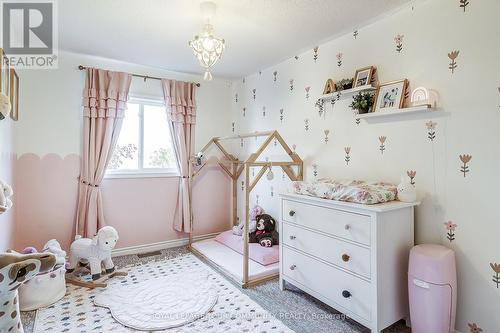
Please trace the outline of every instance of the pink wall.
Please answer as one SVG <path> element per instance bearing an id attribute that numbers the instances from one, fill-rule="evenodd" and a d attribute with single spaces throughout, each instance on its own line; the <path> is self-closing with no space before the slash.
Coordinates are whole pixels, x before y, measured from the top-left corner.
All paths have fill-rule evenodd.
<path id="1" fill-rule="evenodd" d="M 24 154 L 18 158 L 15 164 L 16 171 L 15 180 L 17 209 L 16 216 L 15 249 L 21 249 L 27 246 L 41 247 L 48 239 L 55 238 L 59 240 L 64 248 L 68 248 L 71 239 L 75 214 L 80 159 L 78 155 L 71 154 L 63 158 L 55 154 L 49 154 L 42 157 L 32 154 Z M 172 227 L 173 210 L 177 197 L 178 178 L 106 179 L 102 185 L 103 200 L 107 224 L 114 226 L 121 236 L 117 248 L 154 243 L 186 237 L 186 235 L 174 231 Z M 230 227 L 230 201 L 231 190 L 229 178 L 217 168 L 208 168 L 195 184 L 194 193 L 195 234 L 204 234 L 222 231 Z"/>

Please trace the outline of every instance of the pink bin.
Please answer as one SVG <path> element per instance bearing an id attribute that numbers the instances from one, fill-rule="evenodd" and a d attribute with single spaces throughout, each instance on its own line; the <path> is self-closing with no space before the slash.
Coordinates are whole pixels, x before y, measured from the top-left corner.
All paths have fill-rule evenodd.
<path id="1" fill-rule="evenodd" d="M 455 256 L 453 251 L 441 245 L 427 244 L 414 246 L 410 253 L 408 279 L 410 314 L 412 333 L 450 333 L 454 332 L 456 309 L 457 288 Z"/>

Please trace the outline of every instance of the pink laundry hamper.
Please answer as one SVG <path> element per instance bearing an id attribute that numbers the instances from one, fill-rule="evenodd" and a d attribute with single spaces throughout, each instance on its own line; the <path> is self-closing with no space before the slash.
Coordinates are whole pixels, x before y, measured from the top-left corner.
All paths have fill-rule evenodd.
<path id="1" fill-rule="evenodd" d="M 455 324 L 457 291 L 457 285 L 455 255 L 453 251 L 441 245 L 427 244 L 415 246 L 410 252 L 408 280 L 411 325 L 412 333 L 453 333 Z"/>

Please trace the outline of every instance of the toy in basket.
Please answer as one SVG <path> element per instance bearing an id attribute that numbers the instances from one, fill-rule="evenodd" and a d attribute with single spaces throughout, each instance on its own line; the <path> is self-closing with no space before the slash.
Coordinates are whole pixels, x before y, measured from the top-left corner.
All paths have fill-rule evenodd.
<path id="1" fill-rule="evenodd" d="M 54 267 L 48 271 L 39 273 L 32 279 L 24 283 L 19 289 L 19 305 L 21 311 L 30 311 L 39 309 L 39 308 L 48 306 L 56 302 L 64 296 L 66 292 L 65 273 L 65 259 L 66 253 L 61 247 L 57 240 L 51 239 L 43 247 L 42 253 L 50 253 L 54 255 L 56 259 L 56 263 Z M 38 252 L 34 247 L 28 247 L 21 252 L 24 254 L 33 254 Z"/>
<path id="2" fill-rule="evenodd" d="M 116 271 L 111 257 L 111 252 L 119 238 L 116 230 L 113 227 L 107 226 L 100 229 L 97 234 L 92 239 L 88 238 L 83 238 L 77 234 L 70 248 L 70 252 L 69 263 L 66 276 L 66 281 L 72 284 L 88 288 L 103 288 L 107 286 L 106 281 L 116 276 L 125 276 L 129 273 Z M 85 278 L 87 267 L 90 266 L 91 281 Z M 101 269 L 104 265 L 104 271 Z"/>

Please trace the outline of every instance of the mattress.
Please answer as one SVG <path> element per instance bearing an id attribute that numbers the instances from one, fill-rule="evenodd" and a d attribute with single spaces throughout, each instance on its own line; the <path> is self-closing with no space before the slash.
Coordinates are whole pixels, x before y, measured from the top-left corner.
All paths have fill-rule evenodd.
<path id="1" fill-rule="evenodd" d="M 290 183 L 289 192 L 299 194 L 317 197 L 326 199 L 371 205 L 396 200 L 397 196 L 397 186 L 393 184 L 382 182 L 371 182 L 355 180 L 336 180 L 324 178 L 313 182 L 299 181 L 294 181 Z"/>
<path id="2" fill-rule="evenodd" d="M 279 246 L 275 245 L 271 247 L 264 247 L 257 243 L 249 243 L 249 258 L 265 266 L 279 262 Z M 220 233 L 215 239 L 218 242 L 227 246 L 240 254 L 243 254 L 243 246 L 244 244 L 242 236 L 234 235 L 231 230 Z"/>
<path id="3" fill-rule="evenodd" d="M 224 272 L 235 280 L 241 282 L 243 279 L 243 256 L 230 248 L 212 239 L 193 242 L 192 247 Z M 252 260 L 248 260 L 248 266 L 249 280 L 254 280 L 271 276 L 276 276 L 279 272 L 279 263 L 276 263 L 265 266 L 258 263 Z"/>

